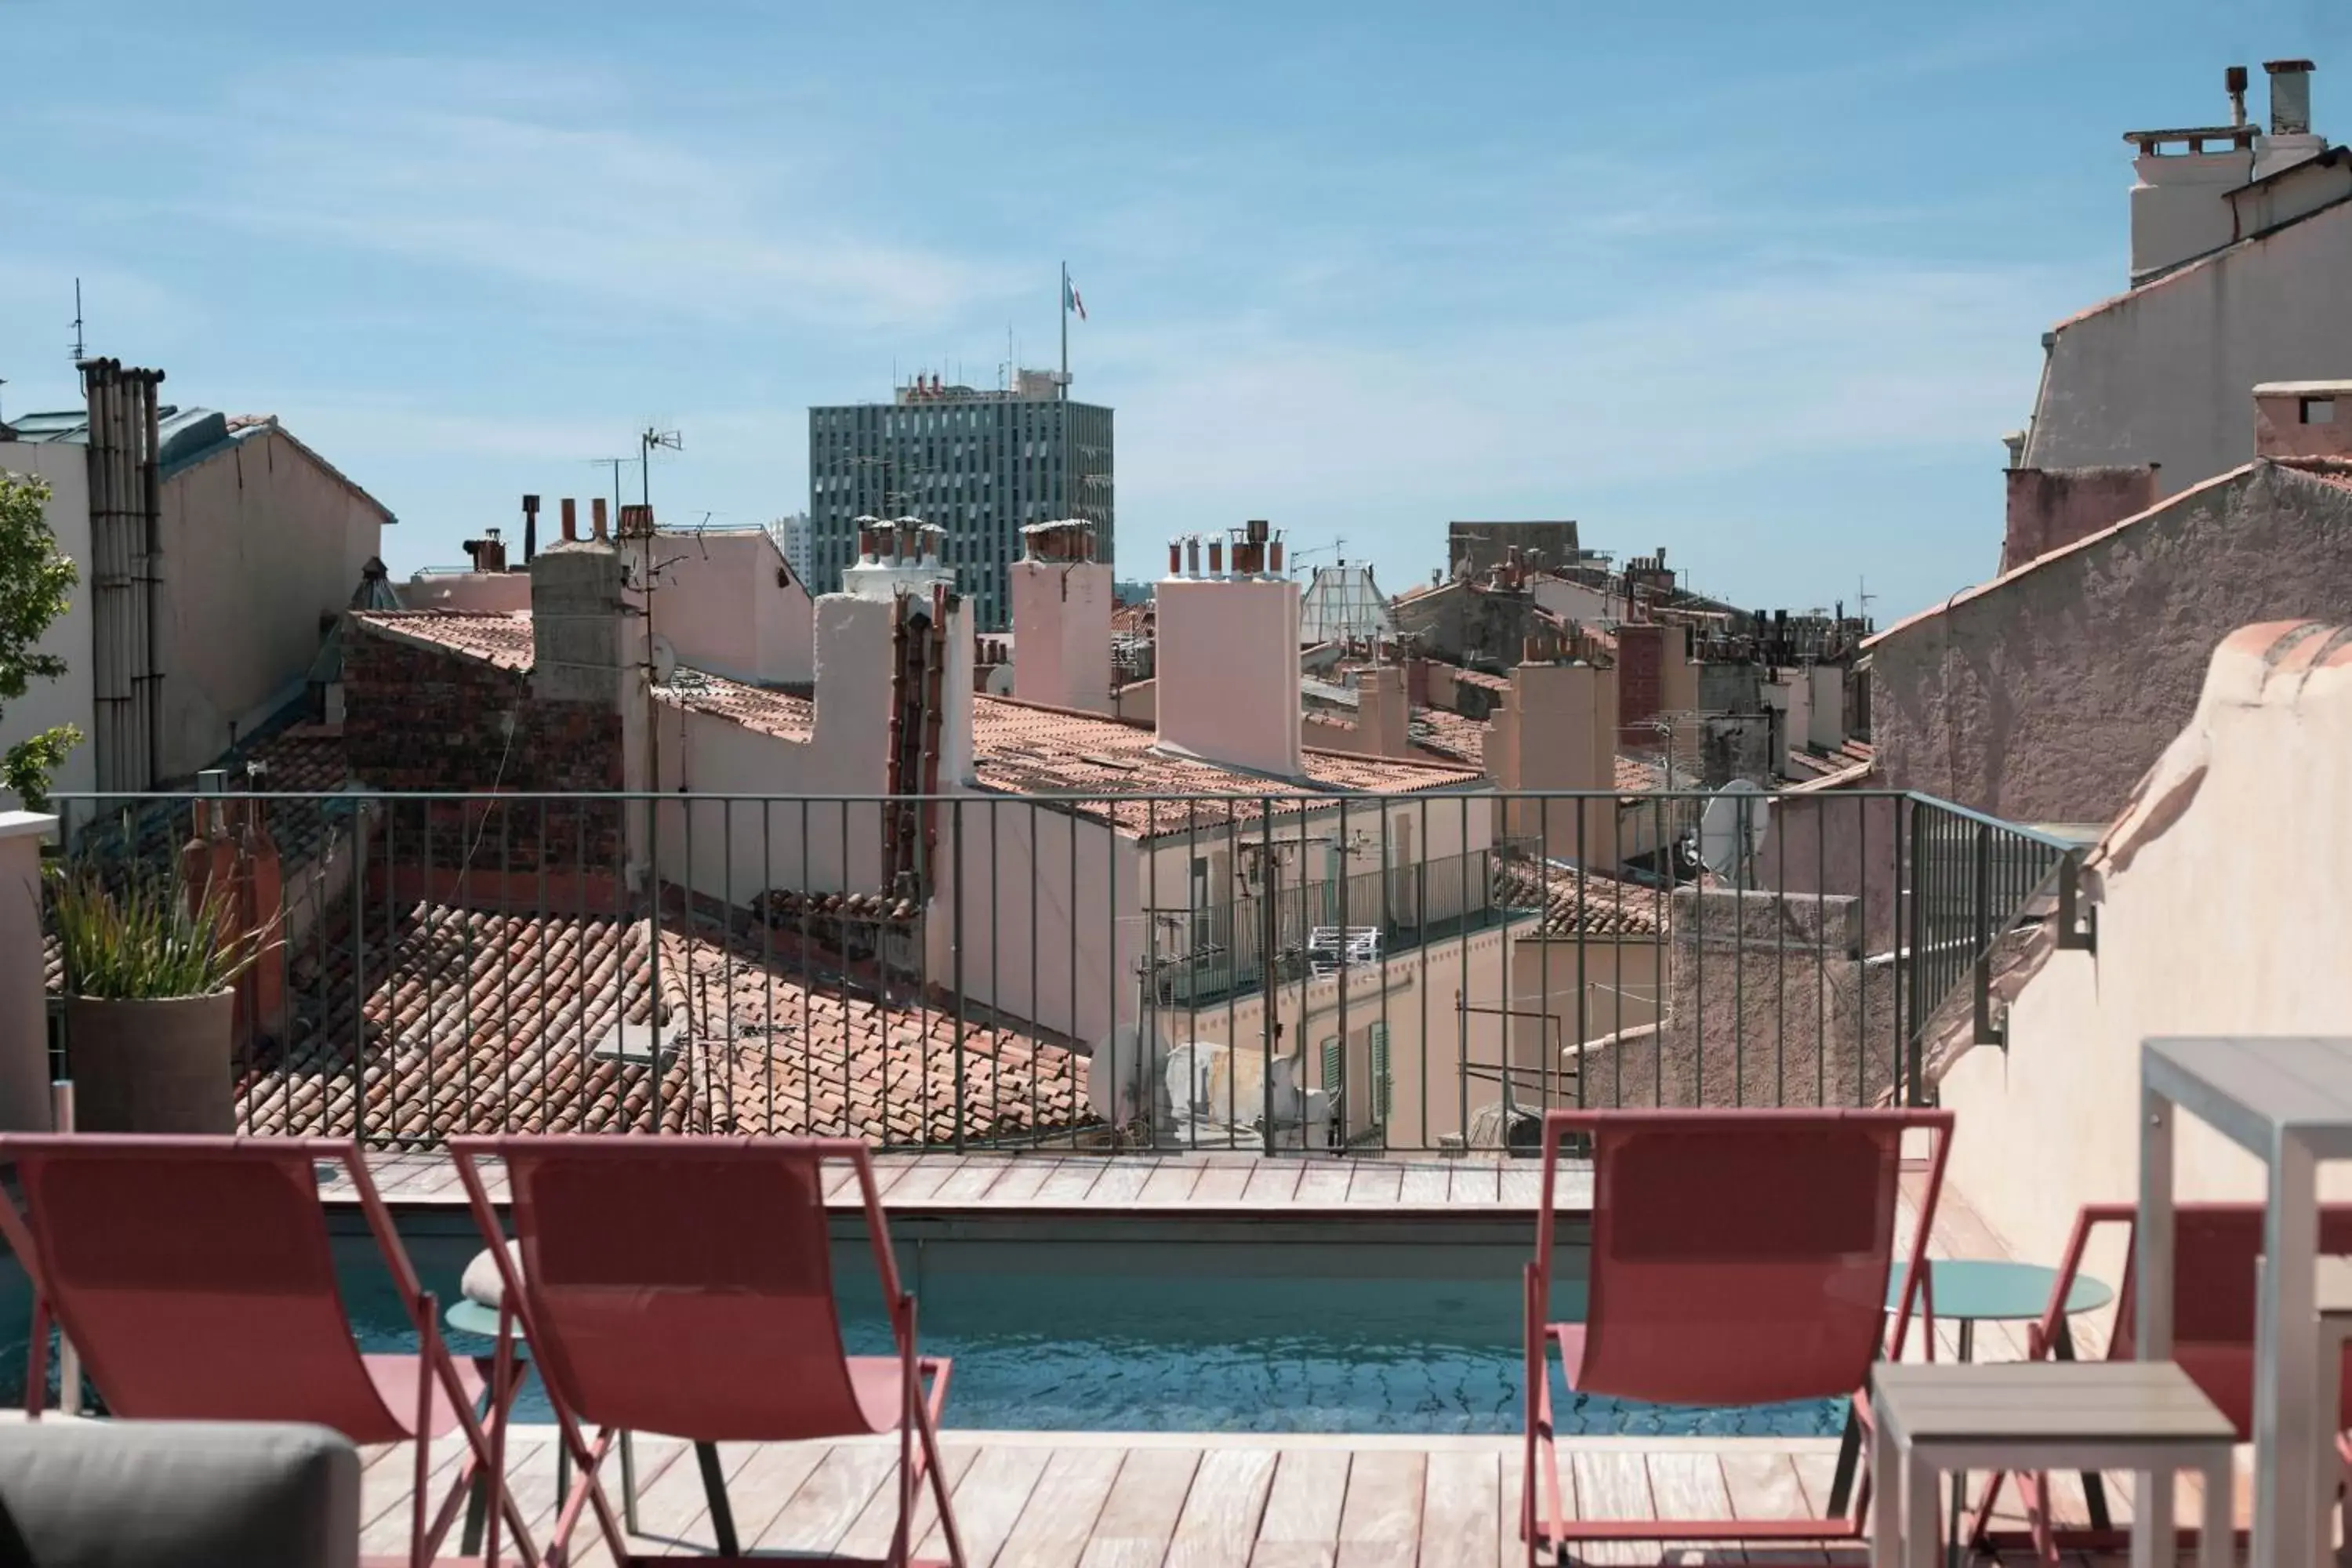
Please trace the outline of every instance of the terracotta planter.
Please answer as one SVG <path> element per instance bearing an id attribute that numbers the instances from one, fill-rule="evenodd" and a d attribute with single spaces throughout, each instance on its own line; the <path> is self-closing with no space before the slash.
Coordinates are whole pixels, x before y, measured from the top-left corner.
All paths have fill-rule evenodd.
<path id="1" fill-rule="evenodd" d="M 68 996 L 65 1005 L 69 1069 L 75 1088 L 75 1130 L 84 1131 L 231 1135 L 235 1131 L 233 1062 L 235 991 L 226 989 L 209 996 L 127 1001 Z"/>

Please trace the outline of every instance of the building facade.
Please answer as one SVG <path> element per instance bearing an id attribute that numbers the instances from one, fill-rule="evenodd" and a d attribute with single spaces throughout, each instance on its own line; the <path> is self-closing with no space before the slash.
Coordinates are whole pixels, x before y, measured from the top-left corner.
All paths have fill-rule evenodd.
<path id="1" fill-rule="evenodd" d="M 794 578 L 805 585 L 809 578 L 812 560 L 811 526 L 808 513 L 801 512 L 787 515 L 775 520 L 767 526 Z"/>
<path id="2" fill-rule="evenodd" d="M 857 559 L 856 518 L 915 516 L 946 529 L 946 558 L 982 630 L 1004 630 L 1010 623 L 1009 567 L 1021 557 L 1021 529 L 1032 523 L 1074 518 L 1093 524 L 1098 560 L 1110 561 L 1114 551 L 1113 410 L 1068 399 L 1054 373 L 1021 369 L 1009 389 L 982 391 L 919 374 L 897 389 L 890 403 L 812 407 L 810 414 L 807 582 L 814 594 L 839 591 L 842 572 Z"/>

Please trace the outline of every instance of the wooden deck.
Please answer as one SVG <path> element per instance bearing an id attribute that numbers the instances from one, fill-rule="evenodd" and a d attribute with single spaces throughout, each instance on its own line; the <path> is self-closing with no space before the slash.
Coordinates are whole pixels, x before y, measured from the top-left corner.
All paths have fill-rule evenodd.
<path id="1" fill-rule="evenodd" d="M 1516 1437 L 982 1432 L 947 1431 L 942 1443 L 971 1568 L 1486 1568 L 1525 1562 L 1516 1529 L 1521 1472 Z M 1538 1193 L 1533 1164 L 1488 1156 L 1448 1161 L 1326 1160 L 1215 1153 L 1161 1158 L 925 1154 L 877 1160 L 891 1213 L 1328 1212 L 1532 1216 Z M 1570 1437 L 1559 1445 L 1572 1507 L 1582 1516 L 1784 1518 L 1825 1509 L 1835 1440 Z M 891 1530 L 893 1444 L 862 1440 L 837 1444 L 721 1446 L 740 1542 L 759 1552 L 881 1555 Z M 642 1436 L 637 1440 L 641 1530 L 632 1552 L 714 1552 L 698 1470 L 685 1444 Z M 1612 1564 L 1707 1562 L 1864 1564 L 1864 1542 L 1749 1546 L 1666 1543 L 1583 1547 L 1573 1561 Z M 398 1448 L 370 1451 L 362 1500 L 368 1552 L 402 1550 L 413 1459 Z M 513 1428 L 509 1468 L 536 1539 L 543 1539 L 558 1505 L 552 1428 Z M 452 1168 L 440 1155 L 394 1154 L 370 1163 L 392 1202 L 431 1209 L 463 1202 Z M 1936 1256 L 2006 1257 L 2002 1243 L 1948 1186 L 1929 1244 Z M 1974 1348 L 1983 1361 L 2021 1358 L 2024 1325 L 1982 1324 Z M 2062 1524 L 2088 1521 L 2078 1479 L 2052 1478 Z M 1908 1172 L 1897 1241 L 1906 1247 L 1926 1175 Z M 2108 1477 L 2108 1500 L 2117 1523 L 2130 1518 L 2130 1478 Z M 591 1519 L 576 1535 L 580 1562 L 610 1560 Z M 2104 1353 L 2103 1315 L 2076 1324 L 2082 1353 Z M 1581 1173 L 1560 1191 L 1560 1207 L 1590 1207 L 1590 1176 Z M 2185 1477 L 2178 1491 L 2182 1523 L 2197 1521 L 2198 1489 Z M 920 1515 L 924 1555 L 944 1552 L 929 1507 Z M 444 1442 L 434 1456 L 445 1484 L 458 1448 Z M 1938 1326 L 1938 1356 L 1958 1354 L 1954 1331 Z M 617 1507 L 618 1463 L 605 1476 Z M 2022 1528 L 2011 1498 L 2004 1526 Z"/>
<path id="2" fill-rule="evenodd" d="M 1094 1156 L 1041 1153 L 883 1155 L 875 1160 L 881 1195 L 892 1213 L 1191 1211 L 1378 1214 L 1484 1213 L 1495 1215 L 1532 1215 L 1541 1199 L 1538 1163 L 1487 1153 L 1449 1159 L 1256 1155 L 1244 1153 Z M 439 1152 L 372 1153 L 370 1173 L 387 1202 L 403 1208 L 458 1207 L 466 1202 L 454 1163 Z M 1555 1206 L 1569 1211 L 1589 1210 L 1592 1185 L 1589 1168 L 1562 1165 Z M 852 1172 L 843 1164 L 828 1181 L 827 1202 L 839 1208 L 856 1206 Z M 330 1203 L 353 1201 L 349 1179 L 338 1173 L 321 1184 Z M 501 1179 L 486 1183 L 497 1201 L 506 1198 Z"/>
<path id="3" fill-rule="evenodd" d="M 970 1568 L 1502 1568 L 1525 1562 L 1517 1527 L 1522 1473 L 1516 1438 L 1410 1438 L 948 1432 L 942 1453 Z M 1833 1440 L 1717 1442 L 1591 1438 L 1562 1443 L 1563 1473 L 1580 1516 L 1776 1518 L 1822 1509 L 1836 1452 Z M 746 1551 L 881 1557 L 893 1526 L 895 1443 L 864 1440 L 842 1444 L 721 1445 L 738 1539 Z M 640 1519 L 633 1553 L 715 1552 L 699 1472 L 687 1445 L 643 1437 L 637 1443 Z M 1864 1565 L 1865 1542 L 1779 1543 L 1759 1546 L 1668 1542 L 1590 1545 L 1570 1560 L 1609 1564 L 1710 1562 Z M 364 1552 L 404 1550 L 411 1462 L 405 1449 L 371 1450 L 363 1479 Z M 520 1505 L 541 1544 L 557 1509 L 553 1429 L 515 1427 L 509 1463 Z M 577 1563 L 610 1563 L 592 1517 L 575 1537 Z M 932 1507 L 919 1513 L 921 1555 L 944 1557 Z M 2118 1522 L 2129 1518 L 2129 1478 L 2108 1481 Z M 446 1485 L 457 1447 L 442 1444 L 436 1485 Z M 619 1508 L 617 1459 L 605 1466 L 607 1493 Z M 2183 1522 L 2194 1522 L 2194 1496 L 2181 1500 Z M 2079 1490 L 2063 1502 L 2081 1523 Z"/>

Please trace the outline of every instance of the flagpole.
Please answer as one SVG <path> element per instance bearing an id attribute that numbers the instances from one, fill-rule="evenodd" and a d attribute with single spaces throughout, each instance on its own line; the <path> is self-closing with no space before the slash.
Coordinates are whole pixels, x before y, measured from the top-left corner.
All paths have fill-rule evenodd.
<path id="1" fill-rule="evenodd" d="M 1060 380 L 1058 384 L 1063 401 L 1066 402 L 1067 388 L 1069 384 L 1067 321 L 1070 310 L 1070 288 L 1066 260 L 1061 265 L 1061 290 L 1057 302 L 1060 323 Z"/>

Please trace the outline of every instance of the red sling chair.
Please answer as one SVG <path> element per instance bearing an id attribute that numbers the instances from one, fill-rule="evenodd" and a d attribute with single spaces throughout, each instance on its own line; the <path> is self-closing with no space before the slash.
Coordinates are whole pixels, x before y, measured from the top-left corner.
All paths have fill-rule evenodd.
<path id="1" fill-rule="evenodd" d="M 1526 1274 L 1528 1393 L 1521 1529 L 1531 1564 L 1540 1545 L 1590 1541 L 1860 1539 L 1868 1499 L 1866 1479 L 1852 1516 L 1781 1520 L 1612 1520 L 1564 1517 L 1549 1387 L 1550 1353 L 1556 1346 L 1570 1390 L 1652 1403 L 1729 1407 L 1850 1395 L 1857 1418 L 1867 1424 L 1866 1382 L 1875 1360 L 1900 1357 L 1924 1263 L 1954 1119 L 1948 1110 L 1554 1110 L 1545 1118 L 1536 1257 Z M 1564 1137 L 1590 1136 L 1594 1170 L 1588 1311 L 1581 1323 L 1549 1321 L 1557 1165 Z M 1905 1133 L 1917 1130 L 1931 1134 L 1930 1167 L 1890 1339 L 1886 1309 Z"/>
<path id="2" fill-rule="evenodd" d="M 938 1450 L 937 1426 L 949 1383 L 950 1363 L 918 1354 L 915 1298 L 901 1289 L 867 1150 L 855 1140 L 564 1135 L 452 1139 L 449 1143 L 478 1224 L 502 1271 L 502 1316 L 517 1312 L 576 1471 L 547 1542 L 550 1562 L 563 1563 L 583 1508 L 593 1508 L 616 1560 L 631 1561 L 625 1534 L 602 1488 L 597 1470 L 621 1432 L 666 1434 L 695 1443 L 703 1469 L 720 1558 L 740 1559 L 714 1447 L 720 1441 L 791 1441 L 898 1433 L 898 1517 L 887 1562 L 907 1563 L 919 1486 L 929 1477 L 951 1564 L 963 1568 L 963 1553 Z M 854 1167 L 898 1353 L 856 1358 L 845 1353 L 834 1289 L 823 1173 L 827 1159 Z M 484 1159 L 504 1163 L 520 1263 L 508 1248 L 480 1169 Z M 588 1424 L 600 1428 L 593 1447 L 582 1432 Z"/>
<path id="3" fill-rule="evenodd" d="M 478 1478 L 485 1478 L 526 1564 L 538 1560 L 473 1407 L 483 1388 L 472 1360 L 452 1359 L 440 1337 L 435 1299 L 422 1288 L 355 1142 L 317 1139 L 0 1134 L 0 1160 L 14 1164 L 25 1206 L 0 1199 L 0 1232 L 26 1268 L 36 1293 L 26 1376 L 27 1415 L 37 1417 L 45 1391 L 48 1323 L 53 1315 L 110 1414 L 126 1419 L 301 1422 L 331 1427 L 358 1445 L 415 1443 L 409 1564 L 431 1562 Z M 318 1163 L 340 1163 L 350 1175 L 376 1245 L 421 1344 L 416 1355 L 362 1354 L 352 1336 L 318 1190 Z M 468 1451 L 437 1510 L 427 1519 L 432 1439 L 462 1428 Z"/>

